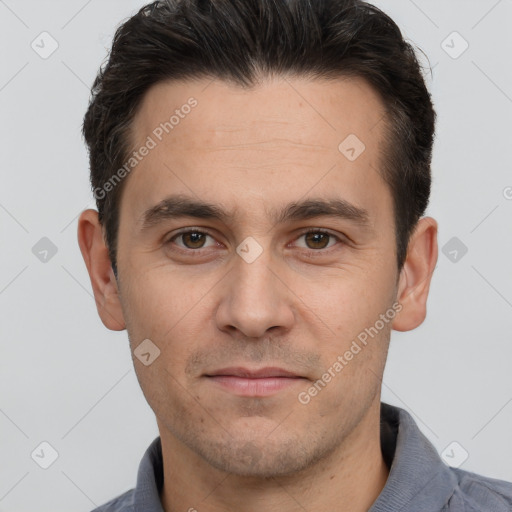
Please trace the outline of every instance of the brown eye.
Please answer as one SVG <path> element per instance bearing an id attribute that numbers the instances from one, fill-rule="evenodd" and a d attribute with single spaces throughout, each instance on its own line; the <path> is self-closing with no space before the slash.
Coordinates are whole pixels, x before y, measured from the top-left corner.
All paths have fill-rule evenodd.
<path id="1" fill-rule="evenodd" d="M 203 247 L 205 239 L 206 234 L 199 232 L 187 232 L 189 233 L 181 234 L 182 240 L 188 248 L 196 249 Z"/>
<path id="2" fill-rule="evenodd" d="M 341 239 L 335 235 L 327 231 L 320 229 L 306 231 L 299 235 L 298 240 L 304 238 L 305 242 L 305 246 L 298 245 L 304 249 L 308 249 L 312 252 L 322 252 L 322 250 L 331 248 L 337 242 L 341 242 Z"/>
<path id="3" fill-rule="evenodd" d="M 206 238 L 211 237 L 208 233 L 196 229 L 192 230 L 184 231 L 175 235 L 166 242 L 165 245 L 171 245 L 178 240 L 182 243 L 175 243 L 178 247 L 185 250 L 189 249 L 190 250 L 201 249 L 205 247 Z"/>
<path id="4" fill-rule="evenodd" d="M 331 236 L 331 235 L 325 233 L 319 232 L 310 232 L 305 234 L 309 248 L 316 249 L 324 249 L 327 245 Z"/>

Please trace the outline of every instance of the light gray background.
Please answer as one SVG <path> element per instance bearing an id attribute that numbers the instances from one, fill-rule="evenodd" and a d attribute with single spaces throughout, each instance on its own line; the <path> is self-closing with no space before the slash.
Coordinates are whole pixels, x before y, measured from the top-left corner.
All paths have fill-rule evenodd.
<path id="1" fill-rule="evenodd" d="M 109 46 L 116 26 L 144 4 L 134 0 L 100 0 L 34 1 L 0 0 L 0 125 L 1 161 L 0 217 L 2 241 L 0 283 L 1 339 L 0 370 L 0 511 L 87 511 L 134 486 L 139 459 L 158 433 L 153 412 L 146 403 L 134 374 L 126 332 L 109 332 L 98 318 L 89 279 L 76 239 L 77 215 L 93 204 L 88 179 L 88 160 L 80 129 L 93 80 Z M 432 281 L 427 321 L 412 333 L 394 332 L 383 388 L 383 399 L 410 411 L 441 454 L 454 441 L 460 444 L 447 453 L 454 459 L 470 454 L 461 468 L 512 481 L 512 384 L 511 373 L 512 349 L 512 171 L 510 154 L 512 109 L 511 30 L 512 0 L 477 0 L 380 0 L 374 3 L 394 17 L 406 36 L 427 54 L 434 73 L 426 77 L 439 115 L 433 165 L 433 193 L 428 214 L 439 220 L 440 259 Z M 30 455 L 45 440 L 60 454 L 48 469 L 42 469 Z M 50 33 L 60 47 L 45 60 L 30 47 L 44 30 Z M 454 60 L 441 45 L 456 30 L 469 44 L 467 51 Z M 44 264 L 31 250 L 42 237 L 50 238 L 58 252 Z M 469 249 L 454 263 L 440 250 L 454 236 Z M 451 36 L 444 45 L 452 54 L 462 48 L 458 36 Z"/>

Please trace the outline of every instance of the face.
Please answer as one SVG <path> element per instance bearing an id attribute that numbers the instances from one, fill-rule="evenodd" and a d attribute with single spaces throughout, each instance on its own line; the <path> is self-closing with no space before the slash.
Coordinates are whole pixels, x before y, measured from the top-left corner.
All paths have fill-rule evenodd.
<path id="1" fill-rule="evenodd" d="M 309 81 L 294 78 L 269 81 L 249 91 L 218 81 L 160 83 L 148 91 L 133 124 L 134 148 L 155 143 L 126 179 L 121 202 L 118 247 L 119 295 L 132 352 L 147 338 L 161 353 L 147 366 L 134 356 L 134 365 L 143 393 L 156 415 L 162 438 L 179 443 L 214 467 L 240 475 L 275 476 L 301 471 L 344 445 L 380 401 L 380 380 L 384 367 L 397 292 L 396 246 L 391 192 L 379 173 L 384 106 L 370 87 L 362 80 Z M 172 129 L 161 127 L 177 109 Z M 211 207 L 186 208 L 189 202 L 206 203 Z"/>

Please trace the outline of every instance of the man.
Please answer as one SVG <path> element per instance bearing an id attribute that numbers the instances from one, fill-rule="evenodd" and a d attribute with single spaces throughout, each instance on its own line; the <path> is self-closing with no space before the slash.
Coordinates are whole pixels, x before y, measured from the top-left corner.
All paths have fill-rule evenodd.
<path id="1" fill-rule="evenodd" d="M 407 412 L 380 402 L 381 385 L 391 330 L 411 331 L 424 321 L 431 277 L 437 261 L 437 222 L 423 215 L 428 204 L 435 113 L 414 53 L 392 20 L 378 9 L 359 0 L 284 0 L 222 1 L 176 0 L 149 4 L 117 30 L 108 64 L 98 74 L 83 129 L 90 153 L 91 182 L 99 210 L 84 210 L 79 219 L 78 237 L 102 321 L 109 330 L 127 330 L 135 368 L 143 392 L 156 417 L 160 434 L 141 460 L 136 487 L 96 510 L 101 511 L 352 511 L 511 511 L 512 484 L 446 467 Z"/>

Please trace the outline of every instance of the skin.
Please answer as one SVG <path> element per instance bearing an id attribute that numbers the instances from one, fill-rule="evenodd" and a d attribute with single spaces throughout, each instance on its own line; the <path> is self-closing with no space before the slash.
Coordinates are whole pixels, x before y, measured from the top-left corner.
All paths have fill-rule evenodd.
<path id="1" fill-rule="evenodd" d="M 91 280 L 99 314 L 107 329 L 127 330 L 132 351 L 148 337 L 160 350 L 160 355 L 147 367 L 133 356 L 136 373 L 146 399 L 156 415 L 163 451 L 165 480 L 161 498 L 165 511 L 289 511 L 310 510 L 367 511 L 380 493 L 389 474 L 380 450 L 379 425 L 380 390 L 391 330 L 408 331 L 423 323 L 431 277 L 437 261 L 437 222 L 429 216 L 420 219 L 413 234 L 404 268 L 398 273 L 391 192 L 379 173 L 384 107 L 376 92 L 361 79 L 309 80 L 291 77 L 264 81 L 249 91 L 215 80 L 158 83 L 147 92 L 132 125 L 134 148 L 140 147 L 156 127 L 192 96 L 199 103 L 129 174 L 121 200 L 118 248 L 118 283 L 114 277 L 96 210 L 84 210 L 79 219 L 78 240 Z M 240 397 L 207 377 L 213 370 L 232 366 L 284 368 L 302 377 L 269 397 Z M 340 198 L 368 211 L 369 223 L 367 230 L 350 220 L 326 217 L 276 224 L 269 214 L 291 201 Z M 142 232 L 142 213 L 172 193 L 211 202 L 235 213 L 229 222 L 192 218 L 169 219 Z M 402 310 L 306 405 L 298 400 L 351 345 L 356 336 L 377 321 L 397 301 Z M 350 134 L 356 134 L 367 148 L 355 161 L 349 161 L 337 147 Z M 260 244 L 263 253 L 249 264 L 235 250 L 250 235 Z M 181 228 L 199 228 L 209 234 L 199 242 L 184 235 L 168 242 Z M 327 229 L 334 237 L 308 240 L 304 230 Z"/>

